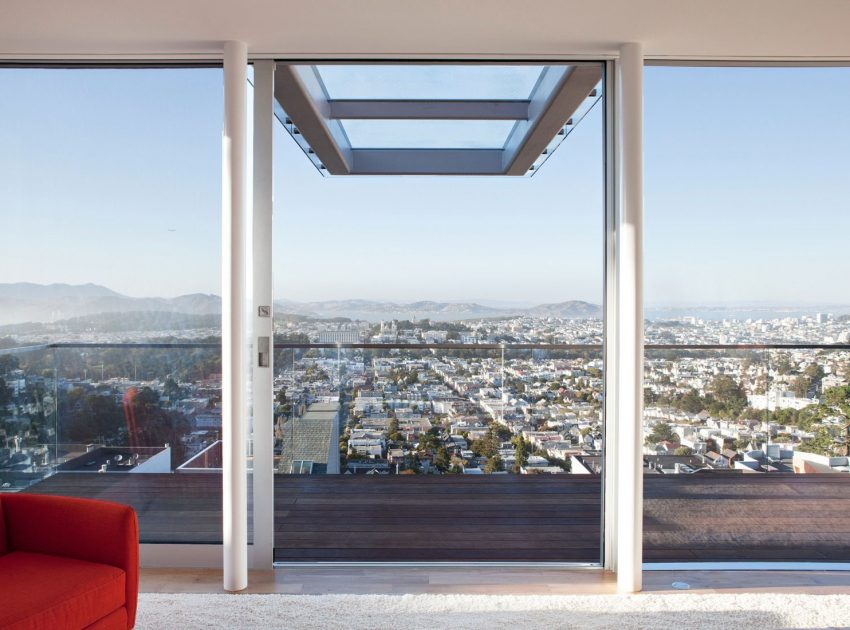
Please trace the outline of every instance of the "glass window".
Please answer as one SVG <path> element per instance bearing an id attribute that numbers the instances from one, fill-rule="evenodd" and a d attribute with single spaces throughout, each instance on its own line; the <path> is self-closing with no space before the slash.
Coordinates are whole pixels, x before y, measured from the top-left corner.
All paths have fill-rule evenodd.
<path id="1" fill-rule="evenodd" d="M 321 177 L 291 136 L 276 126 L 275 186 L 287 193 L 275 197 L 275 483 L 279 496 L 296 497 L 276 518 L 275 555 L 277 560 L 522 560 L 596 562 L 600 559 L 602 411 L 602 318 L 604 231 L 604 109 L 594 97 L 574 120 L 564 149 L 553 154 L 533 177 L 405 176 Z M 383 126 L 389 146 L 467 146 L 470 121 L 343 121 L 354 146 L 380 144 L 368 134 Z M 484 93 L 480 86 L 437 85 L 422 79 L 422 72 L 452 78 L 456 66 L 397 66 L 399 90 L 358 92 L 365 97 L 465 97 L 528 96 L 535 82 L 530 76 L 520 92 Z M 483 146 L 500 146 L 513 121 L 481 124 Z M 384 65 L 360 74 L 360 67 L 340 66 L 338 79 L 359 86 L 366 76 L 384 76 Z M 499 76 L 514 69 L 461 66 L 458 76 Z M 469 534 L 480 529 L 481 518 L 494 525 L 484 538 Z M 330 96 L 340 96 L 328 78 Z"/>
<path id="2" fill-rule="evenodd" d="M 850 226 L 845 156 L 850 147 L 850 68 L 719 67 L 651 67 L 646 69 L 646 215 L 645 228 L 646 320 L 644 557 L 646 561 L 850 561 L 847 527 L 836 519 L 831 508 L 848 492 L 847 453 L 850 347 L 850 293 L 843 279 L 850 271 L 844 236 Z"/>
<path id="3" fill-rule="evenodd" d="M 319 75 L 330 99 L 528 99 L 536 85 L 544 66 L 509 65 L 489 66 L 478 64 L 471 65 L 437 64 L 416 65 L 410 64 L 397 65 L 387 64 L 365 65 L 317 65 Z"/>
<path id="4" fill-rule="evenodd" d="M 0 266 L 0 481 L 1 489 L 109 499 L 132 505 L 138 513 L 142 543 L 221 543 L 221 476 L 220 237 L 222 70 L 217 68 L 81 69 L 0 68 L 0 205 L 2 212 L 0 247 L 7 264 Z"/>
<path id="5" fill-rule="evenodd" d="M 515 121 L 451 120 L 346 120 L 342 125 L 353 148 L 460 148 L 473 149 L 486 148 L 501 149 L 507 140 L 509 134 L 515 125 Z"/>

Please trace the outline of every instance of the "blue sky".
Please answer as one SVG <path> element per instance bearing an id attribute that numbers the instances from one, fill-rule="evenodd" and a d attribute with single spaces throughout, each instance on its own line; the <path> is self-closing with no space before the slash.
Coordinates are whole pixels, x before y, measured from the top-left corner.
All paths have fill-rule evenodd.
<path id="1" fill-rule="evenodd" d="M 95 282 L 136 297 L 219 291 L 221 70 L 4 70 L 0 70 L 0 199 L 2 214 L 0 282 Z M 850 303 L 845 237 L 850 226 L 850 184 L 846 161 L 850 149 L 850 69 L 647 68 L 646 79 L 646 300 L 649 305 Z M 344 298 L 470 300 L 496 304 L 602 300 L 602 111 L 593 111 L 534 178 L 322 178 L 281 128 L 276 129 L 275 226 L 275 287 L 278 296 L 299 300 Z"/>

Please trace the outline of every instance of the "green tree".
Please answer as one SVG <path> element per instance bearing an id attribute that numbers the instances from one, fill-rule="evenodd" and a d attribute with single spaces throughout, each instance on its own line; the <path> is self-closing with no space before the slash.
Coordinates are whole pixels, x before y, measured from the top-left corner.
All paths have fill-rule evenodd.
<path id="1" fill-rule="evenodd" d="M 517 435 L 511 440 L 515 451 L 515 466 L 526 466 L 530 452 L 530 444 L 522 435 Z"/>
<path id="2" fill-rule="evenodd" d="M 491 457 L 497 454 L 500 446 L 500 442 L 493 434 L 488 432 L 484 437 L 472 441 L 470 445 L 470 449 L 477 457 Z"/>
<path id="3" fill-rule="evenodd" d="M 802 452 L 808 452 L 828 456 L 834 455 L 835 441 L 829 430 L 825 427 L 820 427 L 816 432 L 815 437 L 811 440 L 803 443 L 796 446 L 796 449 Z"/>
<path id="4" fill-rule="evenodd" d="M 727 418 L 737 417 L 747 405 L 747 397 L 745 392 L 738 382 L 729 375 L 718 375 L 713 378 L 706 389 L 710 396 L 708 410 L 712 415 Z"/>
<path id="5" fill-rule="evenodd" d="M 699 413 L 705 409 L 706 405 L 705 399 L 701 396 L 697 390 L 693 388 L 688 388 L 690 389 L 676 401 L 676 407 L 690 413 L 695 414 Z"/>
<path id="6" fill-rule="evenodd" d="M 450 458 L 447 450 L 443 445 L 437 448 L 434 460 L 434 464 L 436 468 L 442 472 L 444 472 L 449 469 L 450 463 Z"/>
<path id="7" fill-rule="evenodd" d="M 488 474 L 501 471 L 503 466 L 503 461 L 499 455 L 490 456 L 485 464 L 484 472 Z"/>
<path id="8" fill-rule="evenodd" d="M 158 393 L 146 387 L 137 391 L 130 390 L 125 398 L 125 411 L 128 416 L 128 421 L 136 442 L 140 446 L 161 446 L 167 443 L 171 446 L 172 464 L 176 466 L 185 460 L 186 449 L 182 439 L 191 429 L 189 422 L 181 413 L 165 410 L 160 407 Z"/>
<path id="9" fill-rule="evenodd" d="M 828 389 L 824 394 L 824 400 L 826 404 L 831 406 L 844 415 L 850 418 L 850 386 L 841 386 Z"/>
<path id="10" fill-rule="evenodd" d="M 388 439 L 395 442 L 402 442 L 402 436 L 399 430 L 400 426 L 397 418 L 393 417 L 389 422 L 388 431 Z"/>
<path id="11" fill-rule="evenodd" d="M 67 413 L 67 425 L 68 437 L 74 442 L 80 443 L 93 442 L 115 443 L 123 440 L 122 436 L 126 430 L 125 414 L 120 404 L 116 403 L 112 397 L 93 394 L 84 395 L 80 401 L 83 390 L 78 388 L 73 396 L 69 395 L 71 403 L 76 403 Z"/>
<path id="12" fill-rule="evenodd" d="M 677 442 L 679 441 L 678 435 L 674 433 L 672 428 L 669 423 L 662 421 L 655 424 L 651 433 L 646 439 L 646 443 L 651 446 L 658 444 L 664 441 Z"/>

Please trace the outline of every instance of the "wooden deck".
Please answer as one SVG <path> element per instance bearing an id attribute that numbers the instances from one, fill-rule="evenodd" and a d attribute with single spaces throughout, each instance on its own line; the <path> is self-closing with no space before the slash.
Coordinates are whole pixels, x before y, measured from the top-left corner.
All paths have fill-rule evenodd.
<path id="1" fill-rule="evenodd" d="M 161 474 L 105 473 L 58 473 L 29 488 L 27 492 L 99 499 L 129 504 L 136 510 L 139 522 L 140 541 L 144 543 L 222 543 L 222 479 L 220 474 L 211 473 Z"/>
<path id="2" fill-rule="evenodd" d="M 850 562 L 850 474 L 810 474 L 802 475 L 771 473 L 766 475 L 752 474 L 730 475 L 654 475 L 645 477 L 644 520 L 644 558 L 645 562 L 701 561 L 811 561 Z"/>
<path id="3" fill-rule="evenodd" d="M 275 558 L 281 561 L 477 561 L 551 561 L 598 562 L 600 555 L 600 479 L 593 476 L 380 476 L 275 476 Z M 645 479 L 644 554 L 646 562 L 713 561 L 850 561 L 850 475 L 722 475 L 652 476 Z M 57 474 L 31 488 L 30 492 L 91 497 L 128 503 L 138 511 L 142 542 L 171 543 L 221 543 L 221 476 L 209 473 L 165 474 L 67 474 Z"/>
<path id="4" fill-rule="evenodd" d="M 356 560 L 387 561 L 555 561 L 600 562 L 600 478 L 589 477 L 484 475 L 480 476 L 282 476 L 276 477 L 275 527 L 276 561 Z"/>

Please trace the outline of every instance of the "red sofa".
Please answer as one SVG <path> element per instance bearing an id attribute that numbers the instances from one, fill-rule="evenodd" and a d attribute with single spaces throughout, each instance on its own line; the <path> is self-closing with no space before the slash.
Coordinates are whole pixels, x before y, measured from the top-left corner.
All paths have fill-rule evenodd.
<path id="1" fill-rule="evenodd" d="M 25 494 L 0 494 L 0 628 L 19 630 L 49 629 L 54 630 L 72 629 L 125 630 L 134 627 L 138 588 L 138 532 L 136 515 L 131 507 L 95 500 Z"/>

